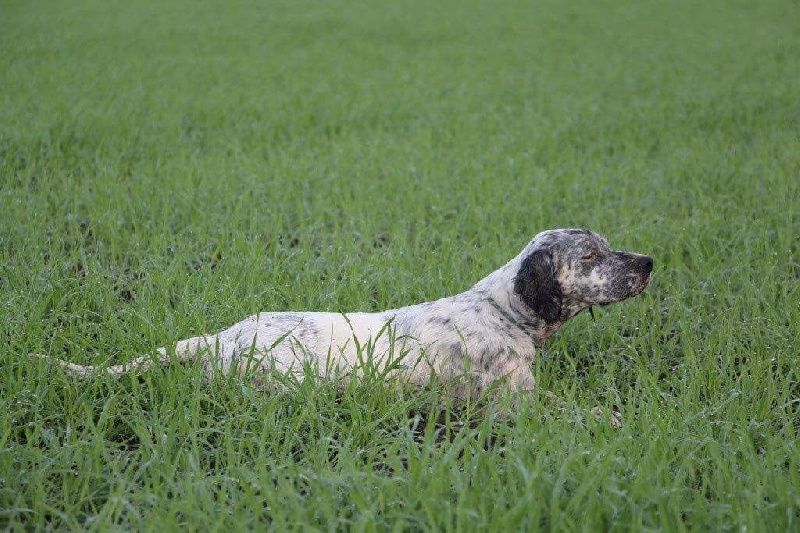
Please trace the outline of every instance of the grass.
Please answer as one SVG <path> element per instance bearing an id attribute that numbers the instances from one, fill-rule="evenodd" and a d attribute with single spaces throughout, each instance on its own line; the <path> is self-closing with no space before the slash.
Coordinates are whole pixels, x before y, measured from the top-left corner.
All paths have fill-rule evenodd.
<path id="1" fill-rule="evenodd" d="M 238 529 L 288 526 L 323 529 L 542 529 L 787 530 L 800 528 L 800 280 L 800 19 L 796 2 L 553 2 L 180 2 L 30 2 L 3 0 L 0 32 L 0 528 L 19 529 Z M 591 318 L 582 314 L 553 337 L 535 365 L 539 389 L 507 423 L 483 417 L 471 405 L 454 411 L 431 390 L 411 393 L 370 378 L 339 393 L 332 385 L 301 384 L 292 394 L 259 394 L 232 377 L 203 381 L 197 368 L 170 367 L 116 383 L 99 379 L 80 385 L 24 356 L 40 351 L 80 362 L 124 361 L 178 339 L 223 328 L 258 310 L 378 310 L 458 293 L 510 258 L 541 228 L 586 226 L 606 235 L 614 246 L 655 256 L 655 281 L 643 295 Z M 627 424 L 618 431 L 586 414 L 592 406 L 618 407 Z M 554 407 L 542 391 L 562 398 Z"/>

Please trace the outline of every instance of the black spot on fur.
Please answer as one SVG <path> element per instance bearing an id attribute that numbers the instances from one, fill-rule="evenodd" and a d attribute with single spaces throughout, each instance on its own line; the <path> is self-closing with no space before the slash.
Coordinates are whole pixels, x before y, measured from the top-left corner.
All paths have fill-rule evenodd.
<path id="1" fill-rule="evenodd" d="M 501 376 L 504 370 L 515 355 L 506 347 L 499 349 L 485 349 L 477 359 L 479 362 L 479 370 L 493 376 Z"/>
<path id="2" fill-rule="evenodd" d="M 434 316 L 429 319 L 430 324 L 435 324 L 443 326 L 448 326 L 452 324 L 452 318 L 445 316 Z"/>
<path id="3" fill-rule="evenodd" d="M 509 320 L 505 319 L 498 323 L 498 329 L 504 330 L 509 336 L 517 330 L 519 326 L 512 323 Z"/>
<path id="4" fill-rule="evenodd" d="M 451 343 L 449 350 L 453 358 L 461 360 L 464 356 L 463 343 Z"/>
<path id="5" fill-rule="evenodd" d="M 547 322 L 552 323 L 558 321 L 561 313 L 562 290 L 554 275 L 553 268 L 553 261 L 551 253 L 546 250 L 536 250 L 524 259 L 515 279 L 514 292 L 520 296 L 524 303 Z"/>

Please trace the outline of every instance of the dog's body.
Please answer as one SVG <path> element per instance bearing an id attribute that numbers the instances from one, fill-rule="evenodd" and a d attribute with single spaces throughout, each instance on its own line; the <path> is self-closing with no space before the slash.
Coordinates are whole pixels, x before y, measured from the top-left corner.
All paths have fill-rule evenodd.
<path id="1" fill-rule="evenodd" d="M 467 377 L 468 388 L 459 390 L 468 395 L 480 393 L 497 380 L 505 377 L 511 390 L 532 390 L 534 383 L 531 367 L 536 349 L 565 322 L 591 305 L 607 305 L 639 294 L 650 282 L 653 260 L 643 255 L 612 251 L 604 239 L 583 229 L 559 229 L 539 233 L 519 255 L 463 293 L 438 300 L 377 313 L 286 312 L 256 314 L 216 334 L 190 338 L 177 343 L 174 354 L 179 361 L 200 360 L 208 373 L 253 370 L 293 374 L 302 379 L 309 368 L 320 375 L 347 375 L 358 372 L 368 354 L 373 365 L 405 372 L 413 383 L 426 384 L 434 374 L 443 379 Z M 82 377 L 104 370 L 113 376 L 172 360 L 164 347 L 154 356 L 141 356 L 125 366 L 85 366 L 58 361 L 71 375 Z"/>

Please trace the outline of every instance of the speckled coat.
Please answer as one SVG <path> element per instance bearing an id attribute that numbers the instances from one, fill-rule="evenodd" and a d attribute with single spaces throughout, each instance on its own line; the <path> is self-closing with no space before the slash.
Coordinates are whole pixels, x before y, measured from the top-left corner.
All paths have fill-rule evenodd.
<path id="1" fill-rule="evenodd" d="M 434 373 L 441 379 L 467 377 L 467 387 L 459 387 L 462 394 L 476 395 L 498 379 L 506 379 L 510 390 L 529 390 L 535 385 L 531 370 L 536 351 L 561 325 L 587 307 L 617 302 L 639 294 L 650 281 L 653 263 L 649 256 L 611 250 L 604 238 L 584 229 L 557 229 L 538 233 L 519 255 L 463 293 L 433 301 L 376 313 L 286 312 L 262 312 L 219 332 L 178 341 L 173 352 L 179 361 L 199 359 L 207 371 L 292 374 L 300 380 L 311 372 L 320 377 L 356 377 L 367 364 L 379 369 L 405 373 L 413 383 L 426 384 Z M 121 366 L 84 366 L 56 360 L 71 374 L 82 378 L 102 370 L 114 376 L 172 361 L 171 351 L 161 347 L 156 356 L 145 355 Z"/>

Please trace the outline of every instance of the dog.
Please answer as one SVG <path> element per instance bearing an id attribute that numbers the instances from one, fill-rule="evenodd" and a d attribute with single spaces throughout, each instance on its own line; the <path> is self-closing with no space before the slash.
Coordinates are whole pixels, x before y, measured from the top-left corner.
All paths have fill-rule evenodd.
<path id="1" fill-rule="evenodd" d="M 255 371 L 267 374 L 277 372 L 303 379 L 311 368 L 316 376 L 358 376 L 367 357 L 377 369 L 405 373 L 413 384 L 427 385 L 434 375 L 443 380 L 467 377 L 454 395 L 475 397 L 503 378 L 511 392 L 530 391 L 535 387 L 531 369 L 537 349 L 563 324 L 587 308 L 612 304 L 640 294 L 651 281 L 654 259 L 645 255 L 612 250 L 605 239 L 586 229 L 554 229 L 539 233 L 516 257 L 463 293 L 429 302 L 376 313 L 290 312 L 261 312 L 215 334 L 194 337 L 177 342 L 173 355 L 165 347 L 120 366 L 86 366 L 55 359 L 68 375 L 83 378 L 105 372 L 116 379 L 129 372 L 145 370 L 154 364 L 167 364 L 172 361 L 199 361 L 207 374 Z"/>

